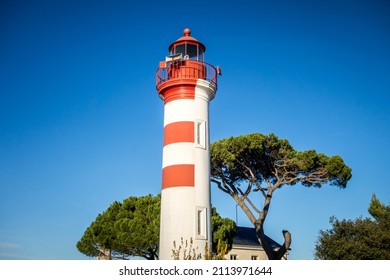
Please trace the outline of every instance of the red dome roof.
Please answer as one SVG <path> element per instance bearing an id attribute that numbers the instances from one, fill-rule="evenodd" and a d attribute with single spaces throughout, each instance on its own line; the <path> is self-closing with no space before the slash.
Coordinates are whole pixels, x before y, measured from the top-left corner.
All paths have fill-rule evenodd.
<path id="1" fill-rule="evenodd" d="M 205 53 L 206 48 L 203 44 L 193 37 L 190 36 L 191 32 L 192 31 L 188 28 L 185 28 L 183 34 L 184 32 L 184 36 L 182 37 L 181 37 L 171 44 L 168 49 L 170 51 L 173 49 L 174 45 L 177 45 L 181 43 L 186 43 L 198 45 Z"/>

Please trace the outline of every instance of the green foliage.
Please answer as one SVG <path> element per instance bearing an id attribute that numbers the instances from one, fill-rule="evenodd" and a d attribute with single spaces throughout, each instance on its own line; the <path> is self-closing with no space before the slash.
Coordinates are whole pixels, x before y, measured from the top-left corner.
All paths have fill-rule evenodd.
<path id="1" fill-rule="evenodd" d="M 274 250 L 265 235 L 263 225 L 268 213 L 274 192 L 285 185 L 294 185 L 299 184 L 308 187 L 312 186 L 320 188 L 325 184 L 345 188 L 351 176 L 351 169 L 344 162 L 340 156 L 329 156 L 310 150 L 300 152 L 295 150 L 287 140 L 279 138 L 273 134 L 265 135 L 257 133 L 234 137 L 230 137 L 210 144 L 211 172 L 211 181 L 215 183 L 219 189 L 231 196 L 241 208 L 255 227 L 257 236 L 269 259 L 281 259 L 289 249 L 291 242 L 291 234 L 287 231 L 283 231 L 285 242 L 278 250 Z M 252 200 L 252 196 L 260 193 L 260 199 L 264 201 L 257 206 L 253 201 L 258 201 L 259 197 Z"/>
<path id="2" fill-rule="evenodd" d="M 390 205 L 386 206 L 379 201 L 374 194 L 371 201 L 368 211 L 373 216 L 374 220 L 367 218 L 358 218 L 354 220 L 340 220 L 332 216 L 330 222 L 333 228 L 326 230 L 321 230 L 315 249 L 315 258 L 327 260 L 390 260 Z"/>
<path id="3" fill-rule="evenodd" d="M 108 251 L 113 256 L 105 256 L 109 258 L 113 257 L 126 259 L 130 256 L 137 256 L 149 259 L 157 259 L 157 254 L 159 233 L 160 201 L 160 195 L 154 197 L 149 195 L 141 197 L 130 197 L 126 199 L 121 203 L 116 201 L 109 206 L 109 208 L 97 217 L 86 230 L 81 239 L 76 246 L 81 253 L 91 257 L 96 257 Z"/>
<path id="4" fill-rule="evenodd" d="M 157 245 L 159 236 L 160 208 L 160 196 L 155 197 L 149 196 L 144 197 L 128 199 L 123 202 L 122 209 L 114 226 L 117 239 L 116 248 L 120 251 L 132 256 L 139 256 L 148 259 L 157 259 Z"/>
<path id="5" fill-rule="evenodd" d="M 99 254 L 99 248 L 98 243 L 94 241 L 95 238 L 93 232 L 91 228 L 92 224 L 91 225 L 85 232 L 80 241 L 77 242 L 76 246 L 79 251 L 85 255 L 89 257 L 97 257 Z"/>
<path id="6" fill-rule="evenodd" d="M 213 234 L 212 247 L 212 252 L 217 253 L 222 246 L 227 252 L 231 250 L 232 246 L 233 239 L 235 235 L 236 231 L 236 225 L 234 221 L 228 218 L 222 218 L 217 212 L 215 207 L 212 208 L 212 230 Z"/>
<path id="7" fill-rule="evenodd" d="M 130 256 L 138 256 L 149 260 L 158 259 L 158 248 L 160 224 L 160 195 L 156 196 L 148 195 L 140 197 L 130 197 L 126 199 L 121 203 L 116 201 L 109 206 L 107 210 L 97 216 L 97 217 L 85 231 L 81 239 L 77 242 L 76 246 L 79 251 L 89 257 L 104 257 L 108 259 L 115 258 L 126 259 Z M 231 247 L 236 228 L 234 222 L 230 219 L 221 217 L 214 207 L 212 210 L 212 230 L 214 235 L 212 247 L 215 253 L 218 248 L 218 239 L 221 239 L 221 247 L 226 245 L 226 249 Z M 177 249 L 186 248 L 185 244 L 181 244 Z"/>
<path id="8" fill-rule="evenodd" d="M 282 184 L 293 184 L 300 182 L 306 186 L 313 186 L 320 187 L 324 183 L 329 183 L 344 188 L 351 177 L 351 169 L 345 165 L 340 156 L 334 156 L 330 157 L 312 150 L 300 152 L 296 151 L 286 139 L 278 139 L 274 134 L 266 135 L 258 133 L 228 138 L 212 143 L 210 148 L 211 154 L 211 173 L 213 178 L 217 180 L 225 179 L 226 183 L 236 185 L 250 178 L 249 169 L 260 184 L 266 180 L 274 184 L 278 181 Z"/>
<path id="9" fill-rule="evenodd" d="M 377 222 L 385 227 L 390 229 L 390 205 L 386 206 L 378 200 L 375 194 L 374 193 L 368 210 L 368 211 L 374 218 Z"/>

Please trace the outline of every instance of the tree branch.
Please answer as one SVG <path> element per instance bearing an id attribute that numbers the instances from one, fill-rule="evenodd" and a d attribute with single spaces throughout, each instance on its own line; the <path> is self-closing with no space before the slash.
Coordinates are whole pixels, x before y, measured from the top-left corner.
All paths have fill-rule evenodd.
<path id="1" fill-rule="evenodd" d="M 248 172 L 249 170 L 250 176 L 245 172 L 243 172 L 244 175 L 249 181 L 247 188 L 247 189 L 244 194 L 241 195 L 246 196 L 244 197 L 248 196 L 252 189 L 252 185 L 253 183 L 256 179 L 251 169 L 244 164 L 243 162 L 239 161 L 240 165 L 244 167 Z"/>
<path id="2" fill-rule="evenodd" d="M 241 208 L 247 216 L 251 223 L 254 224 L 255 224 L 256 220 L 257 220 L 255 216 L 253 214 L 251 210 L 246 204 L 243 197 L 239 197 L 237 194 L 232 196 L 233 198 Z"/>
<path id="3" fill-rule="evenodd" d="M 219 181 L 211 178 L 210 181 L 218 185 L 217 186 L 217 187 L 224 192 L 232 196 L 233 196 L 233 192 L 227 187 L 226 187 Z"/>
<path id="4" fill-rule="evenodd" d="M 252 202 L 248 197 L 245 197 L 245 201 L 246 199 L 254 211 L 258 213 L 260 215 L 261 215 L 261 211 L 259 210 L 258 209 Z"/>
<path id="5" fill-rule="evenodd" d="M 288 231 L 287 230 L 283 230 L 282 232 L 284 237 L 284 244 L 274 253 L 276 253 L 275 256 L 278 260 L 282 259 L 283 257 L 287 252 L 290 248 L 291 242 L 292 242 L 291 233 Z"/>
<path id="6" fill-rule="evenodd" d="M 266 198 L 266 194 L 264 190 L 261 186 L 261 185 L 256 178 L 252 170 L 248 167 L 242 163 L 240 162 L 241 165 L 249 171 L 250 175 L 250 178 L 245 172 L 244 174 L 250 181 L 253 180 L 252 184 L 254 182 L 256 186 L 256 189 L 254 190 L 260 190 L 265 198 Z M 248 190 L 250 191 L 252 187 L 252 185 L 250 189 L 247 189 L 248 192 Z M 269 188 L 269 185 L 268 186 Z M 249 195 L 249 192 L 248 193 Z"/>
<path id="7" fill-rule="evenodd" d="M 271 182 L 270 182 L 268 178 L 265 178 L 265 181 L 267 185 L 268 189 L 271 189 L 273 186 Z M 266 198 L 266 196 L 267 196 L 264 192 Z"/>

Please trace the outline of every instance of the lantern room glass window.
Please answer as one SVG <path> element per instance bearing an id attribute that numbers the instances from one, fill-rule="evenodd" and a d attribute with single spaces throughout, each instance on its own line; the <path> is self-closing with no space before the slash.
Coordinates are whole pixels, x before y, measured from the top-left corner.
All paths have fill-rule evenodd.
<path id="1" fill-rule="evenodd" d="M 199 47 L 198 45 L 194 44 L 179 44 L 181 45 L 177 45 L 174 47 L 172 55 L 181 54 L 188 59 L 194 60 L 203 61 L 203 52 Z"/>
<path id="2" fill-rule="evenodd" d="M 198 61 L 203 61 L 204 60 L 203 55 L 204 55 L 202 50 L 199 48 L 198 50 L 199 52 L 198 57 Z"/>
<path id="3" fill-rule="evenodd" d="M 187 54 L 189 57 L 189 59 L 196 60 L 198 60 L 198 56 L 197 52 L 198 48 L 196 45 L 192 45 L 188 44 L 187 47 Z"/>
<path id="4" fill-rule="evenodd" d="M 174 50 L 174 54 L 181 54 L 179 53 L 183 54 L 184 57 L 185 55 L 185 44 L 183 44 L 175 46 Z"/>

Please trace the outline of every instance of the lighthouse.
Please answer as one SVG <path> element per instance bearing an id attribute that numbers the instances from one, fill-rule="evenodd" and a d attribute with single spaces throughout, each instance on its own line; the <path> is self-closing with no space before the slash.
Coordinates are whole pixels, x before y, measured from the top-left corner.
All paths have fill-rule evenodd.
<path id="1" fill-rule="evenodd" d="M 165 60 L 161 61 L 156 73 L 156 88 L 160 97 L 164 104 L 164 119 L 163 142 L 161 210 L 160 225 L 159 259 L 164 260 L 173 259 L 172 252 L 175 241 L 178 246 L 182 240 L 189 242 L 193 240 L 193 248 L 204 256 L 206 246 L 211 249 L 211 218 L 210 185 L 209 118 L 209 103 L 215 96 L 217 89 L 217 76 L 220 70 L 205 62 L 204 57 L 206 46 L 192 36 L 190 29 L 186 28 L 183 36 L 175 41 L 168 47 L 169 53 Z"/>

